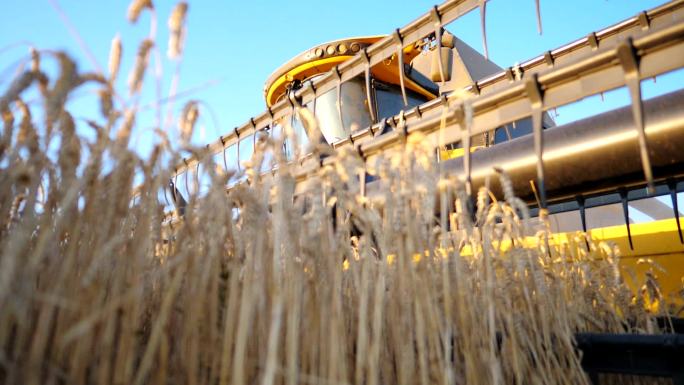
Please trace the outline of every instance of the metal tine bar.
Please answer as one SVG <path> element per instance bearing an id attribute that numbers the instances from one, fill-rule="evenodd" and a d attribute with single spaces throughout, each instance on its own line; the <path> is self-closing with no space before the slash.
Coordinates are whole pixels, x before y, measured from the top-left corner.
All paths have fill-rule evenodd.
<path id="1" fill-rule="evenodd" d="M 396 42 L 397 46 L 396 52 L 398 61 L 398 71 L 400 79 L 400 85 L 404 106 L 408 106 L 407 96 L 405 86 L 404 64 L 403 49 L 403 42 L 399 28 L 395 30 L 394 38 Z"/>
<path id="2" fill-rule="evenodd" d="M 628 191 L 624 188 L 620 188 L 618 191 L 619 195 L 620 195 L 623 212 L 623 216 L 624 218 L 627 230 L 629 245 L 631 250 L 634 250 L 629 218 Z"/>
<path id="3" fill-rule="evenodd" d="M 632 108 L 636 129 L 637 129 L 642 165 L 647 183 L 649 193 L 654 193 L 655 191 L 653 176 L 645 130 L 645 125 L 643 111 L 643 104 L 641 94 L 639 67 L 638 59 L 631 38 L 629 38 L 617 47 L 617 54 L 623 69 L 625 77 L 625 83 L 629 90 L 632 104 Z"/>
<path id="4" fill-rule="evenodd" d="M 537 161 L 537 176 L 540 204 L 540 209 L 546 209 L 546 194 L 544 182 L 543 147 L 543 92 L 537 78 L 537 74 L 533 74 L 525 82 L 526 93 L 531 102 L 532 112 L 532 118 L 534 141 L 534 148 Z"/>
<path id="5" fill-rule="evenodd" d="M 684 238 L 682 232 L 680 221 L 680 217 L 679 213 L 677 196 L 676 185 L 676 181 L 671 178 L 667 180 L 667 184 L 669 189 L 671 200 L 672 205 L 677 226 L 680 243 L 684 244 Z"/>
<path id="6" fill-rule="evenodd" d="M 364 71 L 367 103 L 371 117 L 372 124 L 375 124 L 377 121 L 377 119 L 373 103 L 372 104 L 371 89 L 371 71 L 370 60 L 366 50 L 364 47 L 364 55 L 366 59 L 366 66 Z"/>
<path id="7" fill-rule="evenodd" d="M 535 0 L 536 11 L 537 21 L 538 32 L 541 36 L 542 34 L 542 22 L 541 17 L 540 0 Z"/>
<path id="8" fill-rule="evenodd" d="M 482 39 L 483 43 L 484 55 L 486 59 L 489 59 L 488 52 L 487 40 L 486 31 L 486 4 L 487 0 L 480 0 L 479 3 L 480 16 L 481 28 Z"/>
<path id="9" fill-rule="evenodd" d="M 437 5 L 435 5 L 431 11 L 431 16 L 434 22 L 436 47 L 438 58 L 438 68 L 440 72 L 440 77 L 442 85 L 445 83 L 445 72 L 443 67 L 442 58 L 441 42 L 442 38 L 442 26 L 441 17 Z"/>

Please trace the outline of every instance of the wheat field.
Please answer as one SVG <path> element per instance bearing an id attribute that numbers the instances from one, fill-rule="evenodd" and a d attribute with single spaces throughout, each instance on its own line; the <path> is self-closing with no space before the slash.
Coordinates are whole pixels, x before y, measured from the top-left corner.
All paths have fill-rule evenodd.
<path id="1" fill-rule="evenodd" d="M 657 294 L 657 284 L 648 280 L 637 294 L 629 290 L 619 269 L 620 253 L 612 244 L 595 242 L 580 232 L 570 244 L 550 245 L 548 228 L 543 221 L 530 221 L 527 207 L 508 189 L 504 200 L 496 200 L 484 189 L 476 193 L 474 211 L 461 181 L 441 175 L 433 153 L 419 135 L 410 136 L 403 149 L 385 155 L 369 168 L 382 180 L 381 206 L 362 196 L 357 177 L 365 165 L 355 152 L 341 151 L 334 166 L 321 167 L 305 194 L 294 196 L 292 167 L 283 151 L 283 141 L 296 139 L 286 126 L 283 137 L 260 136 L 252 159 L 240 171 L 228 170 L 204 156 L 206 189 L 189 197 L 183 215 L 170 220 L 158 193 L 165 188 L 182 156 L 203 151 L 188 144 L 199 112 L 197 103 L 190 101 L 172 121 L 181 141 L 171 141 L 161 128 L 152 153 L 141 155 L 130 148 L 131 133 L 136 123 L 137 101 L 151 58 L 162 44 L 151 37 L 140 42 L 134 57 L 122 58 L 121 39 L 114 38 L 108 73 L 82 73 L 66 53 L 34 49 L 25 68 L 1 93 L 0 106 L 3 120 L 0 155 L 0 384 L 369 384 L 588 384 L 573 337 L 577 331 L 658 332 L 654 318 L 665 312 L 645 305 Z M 94 87 L 102 115 L 84 123 L 94 134 L 85 139 L 64 103 L 80 87 Z M 180 3 L 169 18 L 169 56 L 181 56 L 187 3 Z M 122 59 L 135 62 L 125 91 L 113 89 Z M 141 13 L 154 11 L 151 1 L 133 1 L 127 17 L 135 23 Z M 59 63 L 59 75 L 50 80 L 41 67 L 44 59 Z M 274 177 L 264 178 L 258 172 L 267 158 L 279 167 Z M 307 110 L 298 111 L 310 130 L 318 124 Z M 28 104 L 23 96 L 33 91 L 41 102 Z M 228 180 L 242 177 L 245 182 L 226 190 Z M 535 247 L 523 247 L 524 237 L 538 239 Z M 314 153 L 330 151 L 323 145 L 310 147 Z"/>

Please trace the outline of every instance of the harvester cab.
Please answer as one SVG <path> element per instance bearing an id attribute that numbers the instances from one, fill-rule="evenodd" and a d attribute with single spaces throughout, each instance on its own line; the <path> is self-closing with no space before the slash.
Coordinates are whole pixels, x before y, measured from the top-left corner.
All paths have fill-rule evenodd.
<path id="1" fill-rule="evenodd" d="M 331 144 L 354 135 L 356 131 L 380 123 L 384 129 L 382 133 L 397 127 L 392 118 L 402 112 L 463 89 L 482 79 L 502 71 L 502 69 L 470 46 L 447 31 L 442 29 L 438 41 L 435 33 L 402 50 L 402 55 L 395 54 L 375 66 L 369 66 L 363 73 L 316 97 L 304 106 L 310 109 L 318 120 L 322 136 L 327 143 Z M 267 80 L 264 87 L 265 103 L 269 108 L 282 100 L 293 97 L 294 92 L 312 83 L 332 70 L 335 74 L 339 66 L 360 52 L 366 57 L 367 48 L 385 36 L 371 36 L 338 40 L 318 45 L 294 57 L 275 71 Z M 485 147 L 531 133 L 532 129 L 531 119 L 526 118 L 509 125 L 499 127 L 473 139 L 472 145 L 476 148 Z M 445 144 L 440 153 L 442 160 L 462 155 L 459 142 Z M 547 128 L 556 125 L 546 112 L 543 116 L 543 127 Z M 302 131 L 294 118 L 290 124 Z"/>

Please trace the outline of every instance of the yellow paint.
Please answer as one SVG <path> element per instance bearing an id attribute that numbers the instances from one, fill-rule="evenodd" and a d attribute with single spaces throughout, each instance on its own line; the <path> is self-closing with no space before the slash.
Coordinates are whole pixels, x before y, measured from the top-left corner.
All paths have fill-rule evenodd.
<path id="1" fill-rule="evenodd" d="M 444 161 L 447 160 L 462 157 L 466 151 L 462 148 L 455 148 L 453 149 L 444 149 L 440 150 L 440 160 Z M 484 147 L 485 146 L 471 146 L 470 151 L 472 153 Z"/>
<path id="2" fill-rule="evenodd" d="M 330 71 L 332 68 L 353 57 L 352 55 L 341 55 L 338 56 L 316 59 L 297 66 L 291 69 L 276 79 L 268 88 L 266 96 L 266 102 L 269 107 L 276 103 L 279 98 L 285 93 L 287 84 L 291 82 L 295 79 L 304 80 L 312 76 Z M 397 60 L 395 54 L 387 60 L 372 67 L 371 72 L 374 78 L 389 84 L 399 85 L 400 83 Z M 436 98 L 436 96 L 416 83 L 405 75 L 405 85 L 407 89 L 418 93 L 430 99 Z M 409 63 L 421 51 L 411 46 L 404 48 L 404 62 Z"/>
<path id="3" fill-rule="evenodd" d="M 625 283 L 636 293 L 645 281 L 647 274 L 653 275 L 657 280 L 666 303 L 684 304 L 683 292 L 684 288 L 684 246 L 679 241 L 675 218 L 670 219 L 630 225 L 634 247 L 634 251 L 630 249 L 625 225 L 592 229 L 587 232 L 596 244 L 602 241 L 609 242 L 617 247 L 619 251 L 619 263 Z M 562 248 L 577 245 L 580 240 L 578 232 L 553 233 L 549 238 L 549 245 Z M 523 246 L 532 249 L 539 247 L 540 239 L 536 237 L 526 237 L 523 241 Z M 656 312 L 661 304 L 657 299 L 646 298 L 645 305 L 652 311 Z M 512 248 L 512 242 L 508 239 L 501 242 L 500 249 L 504 253 Z M 454 251 L 452 250 L 437 249 L 435 254 L 444 258 Z M 470 246 L 466 245 L 461 251 L 461 255 L 468 256 L 473 254 Z M 396 260 L 396 255 L 391 254 L 386 257 L 387 264 L 392 265 Z M 421 254 L 417 253 L 411 256 L 414 263 L 418 263 L 422 258 Z M 345 260 L 344 270 L 348 269 L 348 264 Z M 425 251 L 425 257 L 429 257 L 429 252 Z M 494 243 L 494 247 L 498 247 L 499 243 Z"/>

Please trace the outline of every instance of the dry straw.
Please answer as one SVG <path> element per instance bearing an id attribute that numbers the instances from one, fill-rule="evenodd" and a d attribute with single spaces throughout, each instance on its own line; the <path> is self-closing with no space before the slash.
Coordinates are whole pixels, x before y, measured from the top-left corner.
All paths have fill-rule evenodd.
<path id="1" fill-rule="evenodd" d="M 149 39 L 145 39 L 140 43 L 133 68 L 130 73 L 128 81 L 130 95 L 131 94 L 139 93 L 142 87 L 144 76 L 148 66 L 150 52 L 155 43 Z"/>
<path id="2" fill-rule="evenodd" d="M 20 75 L 0 96 L 3 125 L 0 159 L 0 383 L 5 384 L 413 384 L 588 384 L 573 338 L 575 332 L 658 332 L 654 317 L 665 314 L 663 307 L 644 306 L 660 295 L 651 276 L 641 292 L 631 292 L 619 270 L 619 251 L 609 243 L 597 243 L 579 233 L 564 246 L 547 244 L 548 226 L 531 221 L 526 207 L 517 199 L 505 174 L 500 175 L 506 198 L 498 201 L 485 189 L 478 191 L 474 212 L 462 183 L 439 174 L 432 147 L 421 136 L 409 136 L 403 149 L 381 155 L 368 169 L 356 153 L 315 147 L 316 153 L 336 156 L 335 164 L 321 166 L 303 193 L 294 195 L 294 176 L 283 149 L 285 139 L 296 143 L 291 127 L 284 130 L 289 138 L 260 136 L 246 173 L 250 180 L 226 190 L 227 180 L 243 177 L 206 157 L 195 178 L 175 174 L 174 165 L 180 161 L 179 145 L 165 143 L 144 156 L 126 149 L 137 119 L 135 107 L 120 111 L 103 96 L 102 117 L 89 117 L 87 123 L 97 134 L 84 137 L 64 104 L 83 77 L 70 57 L 59 54 L 60 73 L 42 105 L 21 103 L 21 98 L 37 81 L 38 67 Z M 198 115 L 197 102 L 190 101 L 179 116 L 182 141 L 189 142 Z M 145 40 L 136 58 L 130 89 L 139 92 L 152 41 Z M 358 175 L 363 169 L 381 180 L 377 202 L 362 197 Z M 319 124 L 307 109 L 295 111 L 312 137 Z M 259 173 L 263 162 L 274 161 L 279 171 L 268 177 Z M 537 236 L 540 242 L 523 248 L 523 239 Z M 31 118 L 48 113 L 48 122 L 37 124 Z M 141 9 L 149 5 L 139 1 L 132 4 Z M 196 182 L 200 191 L 186 191 Z M 54 122 L 58 136 L 49 134 Z"/>
<path id="3" fill-rule="evenodd" d="M 185 20 L 188 8 L 188 4 L 185 2 L 179 2 L 174 8 L 168 21 L 169 33 L 168 51 L 167 53 L 169 58 L 174 59 L 180 57 L 182 51 L 185 35 Z"/>
<path id="4" fill-rule="evenodd" d="M 110 82 L 113 84 L 116 79 L 117 78 L 120 66 L 122 53 L 122 44 L 120 36 L 118 34 L 112 39 L 109 58 L 109 74 Z"/>
<path id="5" fill-rule="evenodd" d="M 128 20 L 132 23 L 136 23 L 143 10 L 147 8 L 151 10 L 154 8 L 152 0 L 134 0 L 130 3 L 127 15 Z"/>
<path id="6" fill-rule="evenodd" d="M 181 114 L 181 118 L 179 123 L 180 129 L 180 137 L 181 143 L 186 144 L 191 140 L 194 130 L 196 122 L 199 116 L 199 110 L 197 101 L 191 100 L 185 104 Z"/>

